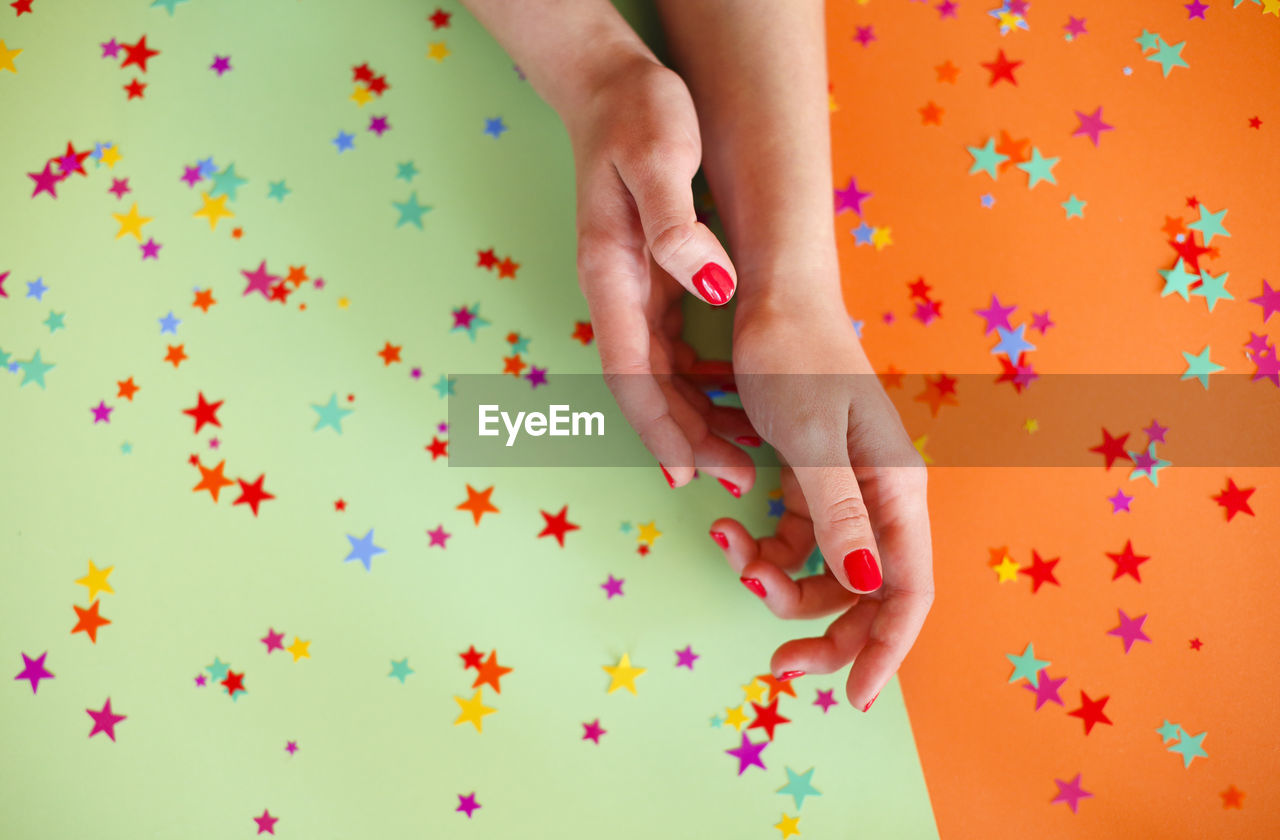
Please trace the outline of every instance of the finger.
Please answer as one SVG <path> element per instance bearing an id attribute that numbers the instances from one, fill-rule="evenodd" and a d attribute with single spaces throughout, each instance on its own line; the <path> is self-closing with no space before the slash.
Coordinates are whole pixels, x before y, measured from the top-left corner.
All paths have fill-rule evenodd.
<path id="1" fill-rule="evenodd" d="M 849 460 L 846 440 L 847 422 L 842 419 L 834 422 L 811 422 L 804 431 L 798 453 L 789 452 L 788 456 L 805 497 L 814 525 L 817 542 L 832 572 L 840 582 L 854 592 L 871 593 L 882 585 L 883 575 L 868 511 Z"/>
<path id="2" fill-rule="evenodd" d="M 620 161 L 618 172 L 635 201 L 648 249 L 655 262 L 695 296 L 713 305 L 725 305 L 732 297 L 737 287 L 736 274 L 724 248 L 708 227 L 697 220 L 693 200 L 691 181 L 698 164 L 696 156 L 681 150 L 664 150 L 662 155 L 651 155 L 638 162 Z"/>
<path id="3" fill-rule="evenodd" d="M 706 416 L 709 427 L 717 434 L 740 445 L 755 448 L 763 446 L 763 440 L 756 432 L 744 410 L 726 406 L 713 405 L 709 407 Z"/>
<path id="4" fill-rule="evenodd" d="M 642 279 L 635 276 L 636 261 L 627 249 L 609 237 L 584 234 L 579 237 L 579 271 L 591 279 L 582 285 L 596 334 L 605 381 L 624 415 L 641 439 L 647 450 L 656 457 L 672 488 L 692 480 L 694 466 L 692 447 L 678 422 L 671 416 L 666 397 L 651 369 L 649 334 L 639 290 Z"/>
<path id="5" fill-rule="evenodd" d="M 727 517 L 715 520 L 711 528 L 711 538 L 726 552 L 726 558 L 735 570 L 743 569 L 748 563 L 758 560 L 770 563 L 787 573 L 793 572 L 803 566 L 813 549 L 812 523 L 807 519 L 787 510 L 782 516 L 773 535 L 757 540 L 738 521 Z"/>
<path id="6" fill-rule="evenodd" d="M 838 610 L 846 609 L 858 600 L 859 596 L 850 592 L 829 575 L 814 575 L 794 579 L 776 564 L 760 557 L 758 542 L 745 538 L 745 529 L 734 520 L 716 520 L 725 534 L 733 533 L 734 538 L 726 552 L 726 558 L 745 586 L 765 603 L 776 616 L 786 619 L 807 619 L 821 617 Z"/>
<path id="7" fill-rule="evenodd" d="M 742 449 L 731 444 L 714 433 L 707 422 L 705 411 L 711 407 L 710 401 L 695 389 L 682 377 L 677 376 L 663 382 L 672 414 L 683 429 L 692 446 L 696 466 L 716 478 L 722 487 L 736 499 L 753 488 L 756 474 L 754 462 Z"/>
<path id="8" fill-rule="evenodd" d="M 891 573 L 881 592 L 881 605 L 870 627 L 869 638 L 857 658 L 847 680 L 846 690 L 852 704 L 864 710 L 898 669 L 917 638 L 933 602 L 934 593 L 931 540 L 925 488 L 924 466 L 898 468 L 896 477 L 881 480 L 896 481 L 906 486 L 903 492 L 888 494 L 894 499 L 895 513 L 881 527 L 879 536 L 882 553 L 890 565 Z"/>
<path id="9" fill-rule="evenodd" d="M 807 674 L 824 674 L 837 672 L 856 660 L 867 641 L 879 605 L 876 600 L 863 598 L 834 620 L 822 636 L 790 640 L 777 647 L 771 659 L 771 671 L 776 674 L 792 671 L 800 671 Z M 850 702 L 860 708 L 864 708 L 851 697 Z"/>

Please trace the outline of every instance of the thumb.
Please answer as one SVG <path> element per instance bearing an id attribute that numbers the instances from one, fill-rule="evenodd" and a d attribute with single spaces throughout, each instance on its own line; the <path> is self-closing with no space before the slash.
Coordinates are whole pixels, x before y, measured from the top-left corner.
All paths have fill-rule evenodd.
<path id="1" fill-rule="evenodd" d="M 680 166 L 650 166 L 619 171 L 624 183 L 634 198 L 649 252 L 658 265 L 695 296 L 715 306 L 725 305 L 732 297 L 737 287 L 736 275 L 726 251 L 711 230 L 697 220 L 691 188 L 692 172 L 684 178 Z"/>
<path id="2" fill-rule="evenodd" d="M 845 434 L 832 435 L 832 444 L 796 453 L 801 457 L 787 459 L 792 463 L 795 476 L 804 495 L 813 523 L 816 540 L 832 573 L 841 584 L 855 593 L 868 593 L 880 588 L 883 578 L 878 550 L 865 503 L 844 446 Z"/>

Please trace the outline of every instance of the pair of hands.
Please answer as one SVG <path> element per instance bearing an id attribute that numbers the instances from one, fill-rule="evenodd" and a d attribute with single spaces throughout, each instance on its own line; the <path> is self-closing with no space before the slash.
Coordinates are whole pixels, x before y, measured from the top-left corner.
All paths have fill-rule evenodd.
<path id="1" fill-rule="evenodd" d="M 576 165 L 579 281 L 590 310 L 606 380 L 622 410 L 674 488 L 691 481 L 695 467 L 717 478 L 735 498 L 753 487 L 756 468 L 742 447 L 771 443 L 784 461 L 782 485 L 785 510 L 774 535 L 757 540 L 735 518 L 716 519 L 710 533 L 742 580 L 778 617 L 810 619 L 840 613 L 822 637 L 788 640 L 773 653 L 770 671 L 779 678 L 838 671 L 852 662 L 845 689 L 850 703 L 865 712 L 900 664 L 920 631 L 933 597 L 925 468 L 874 373 L 843 308 L 837 268 L 783 267 L 740 279 L 715 234 L 696 220 L 690 184 L 702 160 L 698 119 L 690 93 L 678 74 L 650 60 L 621 63 L 572 114 L 561 114 L 571 139 Z M 735 323 L 731 366 L 702 361 L 682 338 L 681 301 L 685 291 L 712 305 L 724 305 L 743 283 Z M 738 390 L 744 410 L 714 406 L 693 380 L 709 377 Z M 827 561 L 826 574 L 792 579 L 817 544 Z"/>

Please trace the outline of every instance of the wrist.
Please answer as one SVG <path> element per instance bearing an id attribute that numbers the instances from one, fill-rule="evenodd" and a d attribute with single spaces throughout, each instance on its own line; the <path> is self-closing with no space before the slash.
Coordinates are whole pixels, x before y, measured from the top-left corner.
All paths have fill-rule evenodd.
<path id="1" fill-rule="evenodd" d="M 630 73 L 656 66 L 663 66 L 652 52 L 628 27 L 625 32 L 614 32 L 605 37 L 593 40 L 574 56 L 566 60 L 564 70 L 540 92 L 570 131 L 586 116 L 592 113 L 601 96 L 611 89 L 617 81 Z"/>
<path id="2" fill-rule="evenodd" d="M 739 279 L 736 295 L 735 323 L 741 323 L 758 318 L 805 317 L 832 314 L 845 318 L 845 310 L 837 256 L 833 245 L 830 251 L 811 248 L 779 251 L 766 255 L 755 250 L 747 254 L 734 254 L 734 263 Z"/>

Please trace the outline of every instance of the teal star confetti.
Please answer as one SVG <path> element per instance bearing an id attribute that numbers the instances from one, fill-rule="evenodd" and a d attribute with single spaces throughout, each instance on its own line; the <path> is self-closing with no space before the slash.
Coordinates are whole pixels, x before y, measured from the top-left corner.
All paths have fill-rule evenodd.
<path id="1" fill-rule="evenodd" d="M 1213 363 L 1210 358 L 1210 346 L 1206 345 L 1199 354 L 1194 355 L 1184 351 L 1180 351 L 1188 366 L 1187 371 L 1182 374 L 1181 380 L 1186 380 L 1193 377 L 1198 379 L 1206 391 L 1209 387 L 1209 375 L 1224 370 L 1223 366 Z"/>
<path id="2" fill-rule="evenodd" d="M 1172 723 L 1165 719 L 1160 727 L 1155 730 L 1161 737 L 1163 743 L 1167 743 L 1171 740 L 1175 740 L 1181 737 L 1181 727 L 1177 724 Z"/>
<path id="3" fill-rule="evenodd" d="M 628 522 L 622 522 L 620 527 L 621 533 L 630 533 L 632 527 L 632 523 Z"/>
<path id="4" fill-rule="evenodd" d="M 1212 312 L 1218 300 L 1234 300 L 1233 296 L 1224 288 L 1229 275 L 1227 271 L 1215 277 L 1207 271 L 1201 271 L 1200 276 L 1202 283 L 1198 288 L 1191 290 L 1191 294 L 1204 297 L 1209 311 Z"/>
<path id="5" fill-rule="evenodd" d="M 286 181 L 282 179 L 281 181 L 269 182 L 269 189 L 267 197 L 283 203 L 284 198 L 293 191 L 286 186 Z"/>
<path id="6" fill-rule="evenodd" d="M 335 392 L 326 405 L 311 404 L 312 409 L 317 413 L 318 418 L 312 431 L 317 431 L 326 426 L 333 428 L 338 434 L 342 434 L 341 420 L 347 415 L 353 413 L 353 409 L 346 409 L 338 405 Z"/>
<path id="7" fill-rule="evenodd" d="M 1131 481 L 1144 476 L 1148 478 L 1154 486 L 1158 487 L 1158 478 L 1159 470 L 1171 466 L 1171 462 L 1156 455 L 1155 450 L 1155 443 L 1150 443 L 1144 455 L 1133 451 L 1128 453 L 1131 459 L 1136 463 L 1141 459 L 1150 465 L 1137 468 L 1130 473 L 1129 477 Z"/>
<path id="8" fill-rule="evenodd" d="M 517 340 L 511 343 L 513 353 L 523 353 L 528 352 L 528 345 L 531 339 L 523 336 L 517 336 Z"/>
<path id="9" fill-rule="evenodd" d="M 1048 661 L 1039 660 L 1035 657 L 1033 644 L 1029 642 L 1024 651 L 1021 655 L 1006 654 L 1006 658 L 1013 664 L 1014 668 L 1008 682 L 1014 683 L 1021 679 L 1026 678 L 1033 687 L 1037 685 L 1039 670 L 1047 668 L 1052 664 Z"/>
<path id="10" fill-rule="evenodd" d="M 222 663 L 219 657 L 215 657 L 215 662 L 206 667 L 212 681 L 218 683 L 225 679 L 230 663 Z"/>
<path id="11" fill-rule="evenodd" d="M 981 172 L 986 172 L 994 181 L 998 176 L 998 164 L 1008 160 L 1010 156 L 998 153 L 995 149 L 996 139 L 990 136 L 983 147 L 967 146 L 967 150 L 973 158 L 973 163 L 970 168 L 968 174 L 972 175 Z"/>
<path id="12" fill-rule="evenodd" d="M 1051 170 L 1059 161 L 1060 157 L 1048 158 L 1043 157 L 1037 146 L 1032 148 L 1032 158 L 1027 162 L 1015 164 L 1020 169 L 1028 173 L 1028 188 L 1033 189 L 1040 181 L 1047 181 L 1052 184 L 1056 185 L 1056 180 Z"/>
<path id="13" fill-rule="evenodd" d="M 455 395 L 455 391 L 456 379 L 442 374 L 437 382 L 432 386 L 437 392 L 442 399 Z"/>
<path id="14" fill-rule="evenodd" d="M 1065 209 L 1067 219 L 1075 217 L 1084 218 L 1084 209 L 1087 204 L 1087 202 L 1077 198 L 1073 192 L 1068 200 L 1060 205 Z"/>
<path id="15" fill-rule="evenodd" d="M 412 160 L 406 162 L 397 164 L 397 171 L 396 178 L 405 180 L 410 183 L 419 171 Z"/>
<path id="16" fill-rule="evenodd" d="M 718 715 L 713 715 L 710 719 L 710 726 L 713 728 L 721 728 L 723 722 L 722 718 Z"/>
<path id="17" fill-rule="evenodd" d="M 1165 280 L 1165 286 L 1161 293 L 1162 298 L 1171 293 L 1178 293 L 1185 301 L 1189 301 L 1190 284 L 1197 279 L 1197 275 L 1190 273 L 1185 270 L 1183 258 L 1179 258 L 1172 269 L 1159 271 L 1160 276 Z"/>
<path id="18" fill-rule="evenodd" d="M 792 795 L 796 809 L 801 809 L 805 796 L 821 796 L 821 792 L 811 785 L 811 779 L 815 768 L 811 768 L 803 774 L 797 774 L 789 767 L 784 767 L 789 782 L 777 790 L 777 794 Z"/>
<path id="19" fill-rule="evenodd" d="M 392 667 L 389 677 L 397 678 L 403 685 L 406 677 L 415 672 L 408 665 L 407 657 L 398 662 L 393 660 L 391 661 Z"/>
<path id="20" fill-rule="evenodd" d="M 48 316 L 42 323 L 47 326 L 51 334 L 56 332 L 59 329 L 65 329 L 64 321 L 65 313 L 56 313 L 51 309 Z"/>
<path id="21" fill-rule="evenodd" d="M 162 7 L 166 9 L 171 17 L 174 15 L 174 7 L 180 4 L 188 1 L 186 0 L 153 0 L 150 5 L 150 8 Z"/>
<path id="22" fill-rule="evenodd" d="M 409 198 L 402 202 L 392 202 L 393 206 L 399 211 L 400 215 L 396 225 L 397 228 L 407 223 L 411 223 L 423 230 L 422 215 L 433 207 L 421 205 L 418 201 L 415 190 Z"/>
<path id="23" fill-rule="evenodd" d="M 213 183 L 208 194 L 211 199 L 224 194 L 232 201 L 236 200 L 237 190 L 249 181 L 236 173 L 234 162 L 225 169 L 211 176 Z"/>
<path id="24" fill-rule="evenodd" d="M 1222 224 L 1222 219 L 1229 210 L 1225 209 L 1217 213 L 1210 213 L 1204 204 L 1199 204 L 1200 219 L 1187 225 L 1189 229 L 1200 231 L 1203 237 L 1203 245 L 1208 246 L 1215 235 L 1230 238 L 1231 235 Z"/>
<path id="25" fill-rule="evenodd" d="M 1182 58 L 1181 53 L 1186 42 L 1184 41 L 1176 45 L 1171 45 L 1160 40 L 1157 52 L 1147 57 L 1147 61 L 1152 61 L 1162 64 L 1163 76 L 1167 78 L 1174 67 L 1180 67 L 1189 68 L 1189 64 Z"/>
<path id="26" fill-rule="evenodd" d="M 1144 29 L 1141 35 L 1135 40 L 1139 45 L 1143 53 L 1152 50 L 1157 49 L 1161 41 L 1161 36 L 1157 33 L 1151 33 Z"/>
<path id="27" fill-rule="evenodd" d="M 1194 757 L 1209 757 L 1201 745 L 1208 731 L 1193 736 L 1183 729 L 1181 740 L 1167 748 L 1168 751 L 1180 753 L 1184 761 L 1184 769 L 1189 767 Z"/>
<path id="28" fill-rule="evenodd" d="M 30 382 L 35 382 L 44 390 L 45 382 L 44 377 L 47 372 L 53 369 L 56 365 L 45 363 L 41 357 L 41 353 L 38 349 L 31 359 L 24 362 L 18 361 L 18 366 L 23 372 L 23 378 L 19 386 L 24 386 Z"/>

